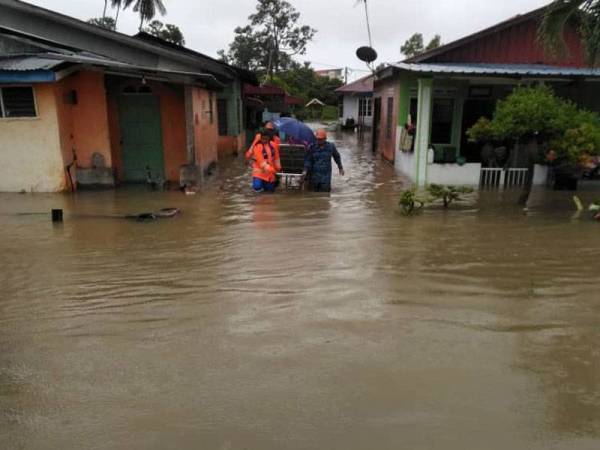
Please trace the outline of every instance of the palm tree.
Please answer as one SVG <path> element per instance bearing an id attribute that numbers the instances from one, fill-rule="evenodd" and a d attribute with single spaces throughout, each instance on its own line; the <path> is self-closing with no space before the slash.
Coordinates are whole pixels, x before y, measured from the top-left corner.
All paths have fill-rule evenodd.
<path id="1" fill-rule="evenodd" d="M 115 27 L 116 27 L 121 9 L 126 9 L 132 4 L 134 0 L 111 0 L 111 4 L 112 8 L 117 8 L 117 10 L 115 20 Z"/>
<path id="2" fill-rule="evenodd" d="M 546 50 L 550 53 L 555 55 L 565 54 L 567 49 L 564 37 L 565 28 L 571 20 L 576 20 L 581 34 L 584 40 L 588 59 L 591 64 L 596 65 L 600 52 L 600 0 L 555 0 L 546 10 L 538 31 L 538 38 Z"/>
<path id="3" fill-rule="evenodd" d="M 163 2 L 165 0 L 131 0 L 130 3 L 134 3 L 133 10 L 139 13 L 140 17 L 140 22 L 139 29 L 141 32 L 143 25 L 144 21 L 148 21 L 153 19 L 156 15 L 157 12 L 164 16 L 167 11 L 165 6 Z"/>

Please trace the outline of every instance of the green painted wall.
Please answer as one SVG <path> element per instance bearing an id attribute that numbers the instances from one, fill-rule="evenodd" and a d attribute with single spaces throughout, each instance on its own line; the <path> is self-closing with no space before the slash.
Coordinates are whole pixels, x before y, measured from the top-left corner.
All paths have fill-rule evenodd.
<path id="1" fill-rule="evenodd" d="M 232 136 L 238 136 L 242 131 L 240 126 L 243 122 L 241 114 L 242 114 L 241 107 L 242 109 L 241 94 L 241 83 L 238 81 L 234 81 L 226 86 L 223 91 L 218 94 L 218 99 L 223 99 L 227 100 L 227 127 L 228 131 L 227 135 Z"/>
<path id="2" fill-rule="evenodd" d="M 407 123 L 408 117 L 410 113 L 411 89 L 417 88 L 418 83 L 416 78 L 406 75 L 400 76 L 399 85 L 400 83 L 399 90 L 398 121 L 398 125 L 402 127 Z"/>

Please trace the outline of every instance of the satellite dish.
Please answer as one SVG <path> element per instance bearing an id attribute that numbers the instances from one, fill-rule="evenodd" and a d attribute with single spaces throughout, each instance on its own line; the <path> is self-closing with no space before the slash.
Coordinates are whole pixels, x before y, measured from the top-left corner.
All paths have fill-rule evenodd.
<path id="1" fill-rule="evenodd" d="M 356 54 L 359 59 L 367 63 L 371 63 L 375 61 L 378 57 L 377 53 L 372 47 L 366 46 L 364 46 L 357 49 Z"/>

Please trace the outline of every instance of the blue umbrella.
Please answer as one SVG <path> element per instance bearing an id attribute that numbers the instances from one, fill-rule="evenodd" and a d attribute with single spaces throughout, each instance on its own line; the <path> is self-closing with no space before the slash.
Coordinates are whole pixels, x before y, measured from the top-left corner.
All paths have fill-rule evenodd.
<path id="1" fill-rule="evenodd" d="M 304 123 L 294 118 L 280 118 L 273 122 L 275 127 L 277 128 L 284 139 L 281 139 L 285 142 L 296 144 L 300 144 L 308 146 L 316 142 L 316 139 L 313 130 Z"/>

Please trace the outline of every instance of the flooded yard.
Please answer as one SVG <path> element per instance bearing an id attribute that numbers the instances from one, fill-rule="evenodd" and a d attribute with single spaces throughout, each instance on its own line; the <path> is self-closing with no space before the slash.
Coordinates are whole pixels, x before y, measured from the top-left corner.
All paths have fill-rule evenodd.
<path id="1" fill-rule="evenodd" d="M 285 192 L 260 197 L 250 192 L 250 177 L 241 160 L 225 160 L 198 195 L 148 192 L 142 188 L 72 195 L 0 195 L 0 448 L 5 449 L 419 449 L 600 449 L 600 225 L 587 219 L 574 220 L 570 193 L 536 192 L 526 213 L 508 195 L 486 194 L 474 206 L 447 211 L 431 209 L 416 217 L 402 217 L 397 206 L 402 183 L 389 166 L 348 134 L 335 137 L 346 167 L 346 177 L 334 176 L 332 195 Z M 90 216 L 152 211 L 173 206 L 183 210 L 179 218 L 148 223 Z M 65 209 L 65 224 L 54 226 L 47 215 L 23 215 L 18 213 L 49 212 L 54 206 Z M 583 199 L 594 199 L 594 192 L 582 192 Z"/>

